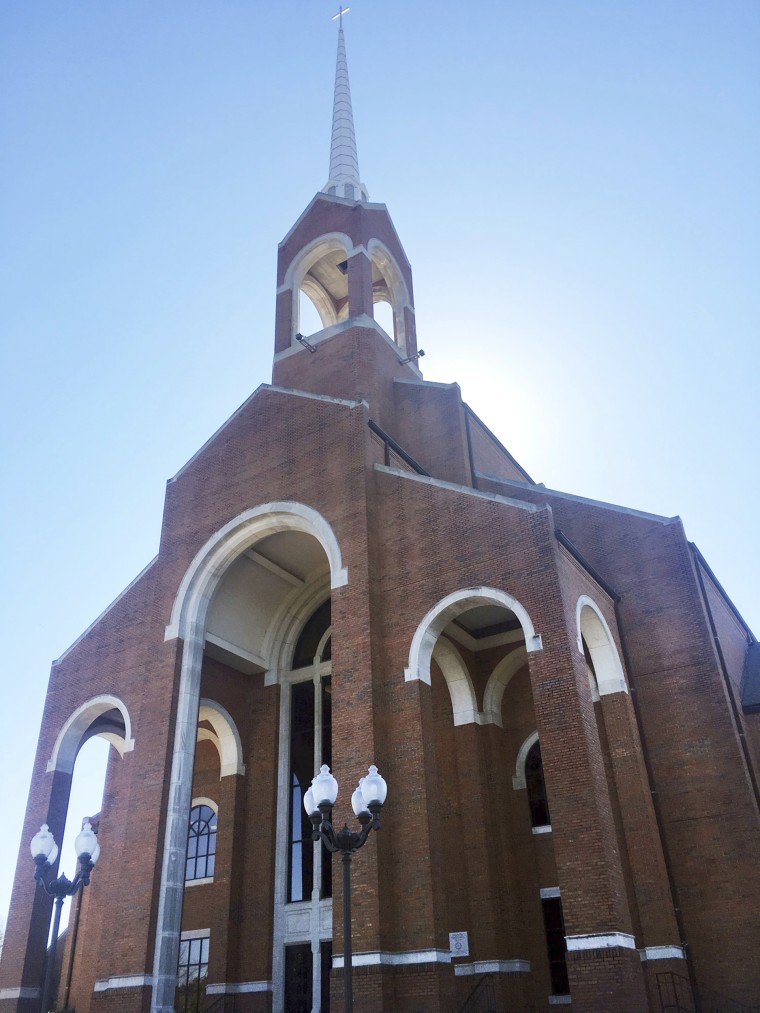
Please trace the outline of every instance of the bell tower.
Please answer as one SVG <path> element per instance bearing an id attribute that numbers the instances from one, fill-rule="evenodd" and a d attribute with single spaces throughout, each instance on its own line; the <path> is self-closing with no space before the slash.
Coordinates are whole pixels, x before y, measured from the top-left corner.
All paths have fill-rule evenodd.
<path id="1" fill-rule="evenodd" d="M 411 269 L 385 204 L 371 202 L 359 171 L 343 26 L 339 26 L 328 181 L 309 204 L 279 246 L 273 380 L 276 385 L 340 397 L 376 400 L 395 377 L 419 378 Z M 322 328 L 311 334 L 303 333 L 300 317 L 301 297 L 310 299 L 318 314 Z M 390 305 L 391 334 L 375 320 L 374 307 L 382 301 Z"/>

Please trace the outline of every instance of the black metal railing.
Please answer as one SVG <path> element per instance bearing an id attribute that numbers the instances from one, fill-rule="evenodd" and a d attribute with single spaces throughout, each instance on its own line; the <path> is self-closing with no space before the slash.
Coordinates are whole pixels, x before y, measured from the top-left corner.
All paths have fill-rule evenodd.
<path id="1" fill-rule="evenodd" d="M 204 1008 L 203 1013 L 235 1013 L 236 1009 L 236 996 L 225 994 L 214 998 Z"/>
<path id="2" fill-rule="evenodd" d="M 368 422 L 369 429 L 380 438 L 384 446 L 384 462 L 386 466 L 390 466 L 392 462 L 391 457 L 391 451 L 414 471 L 419 474 L 426 477 L 430 477 L 428 472 L 416 461 L 388 434 L 377 425 L 373 420 L 369 419 Z"/>
<path id="3" fill-rule="evenodd" d="M 493 974 L 486 974 L 479 981 L 472 990 L 464 1003 L 457 1013 L 498 1013 L 496 1002 L 496 992 Z"/>
<path id="4" fill-rule="evenodd" d="M 747 1004 L 713 992 L 705 992 L 693 993 L 689 979 L 674 972 L 659 972 L 656 976 L 661 1013 L 760 1013 L 760 1004 Z"/>

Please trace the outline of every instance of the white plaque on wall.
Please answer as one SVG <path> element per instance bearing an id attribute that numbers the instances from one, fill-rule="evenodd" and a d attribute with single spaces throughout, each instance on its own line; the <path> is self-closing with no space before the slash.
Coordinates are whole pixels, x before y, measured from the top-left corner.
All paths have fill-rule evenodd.
<path id="1" fill-rule="evenodd" d="M 453 932 L 449 933 L 450 947 L 450 952 L 452 958 L 469 956 L 469 944 L 467 932 Z"/>

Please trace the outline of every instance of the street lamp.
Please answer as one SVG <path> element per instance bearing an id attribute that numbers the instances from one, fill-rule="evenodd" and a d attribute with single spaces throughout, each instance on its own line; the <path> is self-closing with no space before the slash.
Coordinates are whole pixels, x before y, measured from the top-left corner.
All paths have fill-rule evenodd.
<path id="1" fill-rule="evenodd" d="M 72 882 L 62 874 L 52 880 L 52 870 L 60 851 L 46 823 L 31 840 L 30 849 L 35 865 L 34 879 L 55 902 L 52 940 L 48 952 L 40 1013 L 49 1013 L 51 1006 L 51 997 L 57 942 L 62 908 L 64 899 L 75 894 L 90 882 L 90 873 L 100 855 L 100 847 L 89 821 L 85 821 L 82 829 L 75 839 L 75 848 L 80 866 Z"/>
<path id="2" fill-rule="evenodd" d="M 304 806 L 313 826 L 312 839 L 316 842 L 320 840 L 330 852 L 340 852 L 342 856 L 343 876 L 344 977 L 345 1011 L 349 1013 L 353 1012 L 352 977 L 352 953 L 350 871 L 352 857 L 365 843 L 372 829 L 377 831 L 380 827 L 379 814 L 387 794 L 387 785 L 374 764 L 369 767 L 367 776 L 361 778 L 351 798 L 352 808 L 361 826 L 360 832 L 352 832 L 346 823 L 340 831 L 336 831 L 331 821 L 332 811 L 338 792 L 338 784 L 327 765 L 323 765 L 304 796 Z"/>

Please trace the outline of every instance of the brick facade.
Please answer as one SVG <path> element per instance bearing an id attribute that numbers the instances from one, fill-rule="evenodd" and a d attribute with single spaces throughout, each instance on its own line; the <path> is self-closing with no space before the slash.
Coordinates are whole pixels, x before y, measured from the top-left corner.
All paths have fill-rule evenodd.
<path id="1" fill-rule="evenodd" d="M 354 1000 L 366 1013 L 455 1011 L 480 987 L 501 1010 L 536 1012 L 562 1003 L 585 1013 L 660 1011 L 665 984 L 687 998 L 720 993 L 748 1006 L 760 1003 L 757 760 L 759 715 L 742 712 L 740 681 L 751 636 L 677 521 L 594 502 L 539 487 L 467 408 L 456 385 L 425 384 L 416 368 L 411 271 L 385 208 L 319 194 L 280 247 L 273 385 L 260 388 L 168 485 L 159 554 L 148 568 L 52 669 L 0 973 L 0 1013 L 38 1009 L 50 904 L 31 882 L 27 841 L 44 821 L 60 840 L 71 781 L 65 752 L 105 720 L 115 737 L 99 832 L 103 851 L 85 898 L 69 996 L 76 1013 L 168 1011 L 180 937 L 208 933 L 207 1007 L 253 1012 L 312 1009 L 295 998 L 289 960 L 300 945 L 301 972 L 317 1006 L 321 947 L 331 943 L 330 1008 L 341 1009 L 343 932 L 340 862 L 334 859 L 332 897 L 290 899 L 307 844 L 291 843 L 292 752 L 303 721 L 292 705 L 294 686 L 329 678 L 330 730 L 317 709 L 311 734 L 342 784 L 334 819 L 349 819 L 347 796 L 369 763 L 376 762 L 390 787 L 381 829 L 353 859 Z M 311 269 L 339 321 L 309 338 L 316 352 L 297 343 L 293 317 L 300 259 L 329 233 L 344 246 Z M 200 797 L 218 808 L 216 868 L 207 881 L 182 886 L 188 807 Z M 373 287 L 384 270 L 407 302 L 394 307 L 405 322 L 403 347 L 373 324 Z M 330 598 L 330 650 L 300 669 L 292 660 L 309 617 Z M 529 803 L 525 758 L 537 733 L 550 823 L 535 826 Z M 544 919 L 546 902 L 560 900 L 568 953 L 552 971 Z M 450 932 L 467 932 L 470 955 L 451 957 Z"/>

